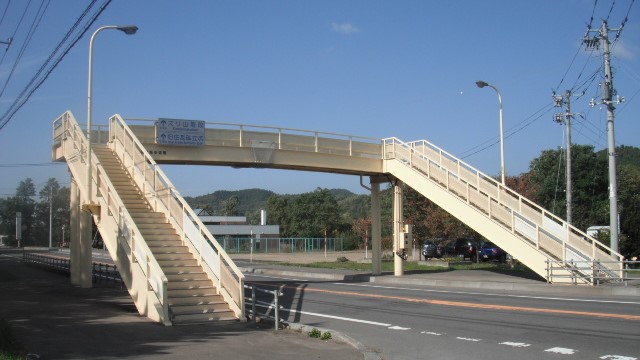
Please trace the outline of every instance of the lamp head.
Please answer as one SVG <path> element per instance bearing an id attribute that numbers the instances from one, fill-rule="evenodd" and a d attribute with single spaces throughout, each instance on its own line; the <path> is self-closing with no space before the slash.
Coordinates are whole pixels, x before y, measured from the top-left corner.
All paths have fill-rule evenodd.
<path id="1" fill-rule="evenodd" d="M 118 26 L 117 29 L 124 32 L 124 33 L 128 35 L 132 35 L 136 33 L 138 29 L 138 27 L 134 25 L 130 25 L 132 26 Z"/>
<path id="2" fill-rule="evenodd" d="M 476 85 L 480 88 L 482 88 L 490 85 L 487 82 L 479 80 L 480 81 L 476 81 Z"/>

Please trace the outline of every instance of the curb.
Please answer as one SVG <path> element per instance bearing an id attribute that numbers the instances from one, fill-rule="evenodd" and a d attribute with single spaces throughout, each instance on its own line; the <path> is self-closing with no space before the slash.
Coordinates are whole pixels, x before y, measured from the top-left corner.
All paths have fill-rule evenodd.
<path id="1" fill-rule="evenodd" d="M 288 322 L 288 328 L 295 331 L 300 331 L 305 333 L 309 333 L 312 329 L 317 329 L 324 333 L 324 332 L 329 331 L 331 334 L 333 339 L 343 342 L 353 347 L 359 351 L 363 354 L 365 360 L 382 360 L 381 354 L 367 349 L 363 344 L 356 340 L 346 335 L 336 331 L 328 329 L 300 324 L 296 323 L 290 324 Z"/>
<path id="2" fill-rule="evenodd" d="M 348 274 L 322 273 L 312 272 L 312 267 L 307 271 L 282 270 L 247 267 L 239 267 L 242 273 L 247 274 L 273 275 L 287 277 L 300 277 L 306 279 L 312 279 L 328 281 L 354 281 L 393 285 L 425 285 L 437 287 L 450 287 L 481 290 L 510 291 L 529 291 L 533 290 L 540 291 L 545 290 L 575 292 L 587 292 L 591 295 L 612 296 L 640 296 L 640 288 L 619 286 L 579 286 L 563 284 L 531 283 L 495 282 L 488 282 L 457 280 L 451 280 L 416 278 L 385 276 L 375 276 L 367 274 Z"/>

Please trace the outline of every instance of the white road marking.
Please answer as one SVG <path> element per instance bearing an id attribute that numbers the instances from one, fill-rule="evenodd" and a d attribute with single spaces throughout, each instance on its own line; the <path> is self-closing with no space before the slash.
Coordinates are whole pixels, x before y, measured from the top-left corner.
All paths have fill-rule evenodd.
<path id="1" fill-rule="evenodd" d="M 412 329 L 410 328 L 406 328 L 398 326 L 393 326 L 389 327 L 389 329 L 394 330 L 402 330 L 404 331 Z"/>
<path id="2" fill-rule="evenodd" d="M 521 295 L 505 294 L 482 293 L 476 292 L 453 291 L 410 288 L 377 285 L 342 283 L 333 283 L 336 285 L 377 288 L 393 290 L 400 290 L 421 292 L 454 294 L 469 295 L 476 295 L 513 298 L 521 298 L 541 300 L 569 301 L 574 302 L 610 303 L 617 304 L 625 304 L 640 305 L 640 302 L 607 300 L 585 299 L 568 298 L 548 297 Z"/>
<path id="3" fill-rule="evenodd" d="M 292 281 L 303 282 L 309 282 L 309 280 L 299 279 L 292 278 L 278 277 L 262 275 L 252 274 L 248 273 L 250 274 L 245 274 L 252 277 L 253 277 L 276 279 Z"/>
<path id="4" fill-rule="evenodd" d="M 551 352 L 559 354 L 568 355 L 572 355 L 576 353 L 578 351 L 577 350 L 565 348 L 557 347 L 553 347 L 555 348 L 551 348 L 544 351 L 547 352 Z"/>
<path id="5" fill-rule="evenodd" d="M 461 337 L 456 337 L 457 339 L 466 341 L 477 342 L 481 341 L 482 339 L 469 338 Z"/>
<path id="6" fill-rule="evenodd" d="M 439 333 L 433 332 L 422 331 L 421 334 L 432 335 L 436 336 L 440 336 L 443 334 Z"/>
<path id="7" fill-rule="evenodd" d="M 302 311 L 291 309 L 281 309 L 281 311 L 285 310 L 290 312 L 320 317 L 330 318 L 333 319 L 353 322 L 386 327 L 390 327 L 393 325 L 384 323 L 376 322 L 365 320 L 350 318 L 331 315 L 315 313 L 312 312 Z"/>
<path id="8" fill-rule="evenodd" d="M 637 358 L 633 357 L 629 357 L 617 355 L 606 355 L 601 357 L 600 358 L 600 359 L 607 360 L 638 360 Z"/>
<path id="9" fill-rule="evenodd" d="M 524 348 L 525 347 L 529 347 L 530 345 L 530 344 L 514 342 L 503 342 L 499 344 L 501 345 L 505 345 L 515 347 L 520 347 Z"/>

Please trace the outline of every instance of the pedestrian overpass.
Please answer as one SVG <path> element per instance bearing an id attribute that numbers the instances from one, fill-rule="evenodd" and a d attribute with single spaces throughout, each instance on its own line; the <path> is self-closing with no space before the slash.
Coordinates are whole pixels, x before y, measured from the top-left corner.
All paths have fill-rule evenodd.
<path id="1" fill-rule="evenodd" d="M 396 138 L 377 139 L 331 133 L 250 125 L 199 122 L 203 136 L 198 146 L 167 145 L 160 141 L 159 122 L 187 120 L 162 119 L 158 120 L 124 119 L 119 115 L 111 116 L 108 126 L 94 126 L 91 130 L 91 145 L 87 140 L 87 131 L 80 126 L 71 112 L 66 112 L 53 122 L 53 160 L 67 162 L 71 175 L 71 234 L 72 282 L 85 287 L 91 287 L 91 223 L 93 219 L 140 313 L 165 325 L 244 318 L 244 276 L 189 206 L 161 169 L 159 164 L 189 164 L 302 170 L 368 176 L 371 182 L 373 275 L 381 273 L 381 250 L 380 183 L 392 181 L 395 190 L 394 211 L 395 252 L 402 250 L 402 183 L 408 185 L 506 251 L 541 276 L 554 283 L 575 282 L 589 284 L 600 278 L 620 279 L 622 275 L 621 255 L 505 186 L 429 142 L 424 140 L 404 142 Z M 396 261 L 396 274 L 402 275 L 401 260 Z"/>

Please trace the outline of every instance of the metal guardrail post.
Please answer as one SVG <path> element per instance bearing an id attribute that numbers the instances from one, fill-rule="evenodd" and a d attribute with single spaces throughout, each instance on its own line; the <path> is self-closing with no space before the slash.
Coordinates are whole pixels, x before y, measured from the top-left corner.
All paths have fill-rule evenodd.
<path id="1" fill-rule="evenodd" d="M 252 316 L 254 324 L 257 322 L 256 311 L 256 291 L 254 286 L 251 286 L 252 296 Z"/>
<path id="2" fill-rule="evenodd" d="M 274 290 L 273 293 L 274 297 L 275 309 L 274 313 L 275 317 L 275 330 L 279 330 L 279 290 Z"/>

